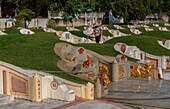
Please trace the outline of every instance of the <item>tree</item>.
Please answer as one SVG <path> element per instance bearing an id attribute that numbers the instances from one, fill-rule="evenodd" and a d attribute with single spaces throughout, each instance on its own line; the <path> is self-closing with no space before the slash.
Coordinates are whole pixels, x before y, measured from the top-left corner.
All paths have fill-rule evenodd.
<path id="1" fill-rule="evenodd" d="M 119 15 L 119 16 L 124 18 L 125 23 L 127 23 L 131 21 L 132 20 L 144 20 L 144 19 L 148 13 L 149 9 L 149 1 L 147 0 L 114 0 L 112 7 L 113 11 L 113 13 L 117 14 L 115 15 Z"/>
<path id="2" fill-rule="evenodd" d="M 15 15 L 16 21 L 16 23 L 21 24 L 24 20 L 25 26 L 26 27 L 27 27 L 26 22 L 26 21 L 30 22 L 35 16 L 35 12 L 31 11 L 33 10 L 27 9 L 25 9 L 21 11 L 20 12 L 16 17 Z"/>
<path id="3" fill-rule="evenodd" d="M 129 10 L 128 10 L 130 2 L 129 0 L 116 0 L 113 2 L 112 9 L 114 14 L 124 18 L 124 22 L 127 23 L 129 22 Z"/>

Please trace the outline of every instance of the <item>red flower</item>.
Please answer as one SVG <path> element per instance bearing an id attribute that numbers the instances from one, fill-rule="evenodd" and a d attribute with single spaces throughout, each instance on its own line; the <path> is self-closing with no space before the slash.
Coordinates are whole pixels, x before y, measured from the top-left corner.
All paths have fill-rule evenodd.
<path id="1" fill-rule="evenodd" d="M 133 69 L 133 65 L 131 65 L 130 68 Z"/>

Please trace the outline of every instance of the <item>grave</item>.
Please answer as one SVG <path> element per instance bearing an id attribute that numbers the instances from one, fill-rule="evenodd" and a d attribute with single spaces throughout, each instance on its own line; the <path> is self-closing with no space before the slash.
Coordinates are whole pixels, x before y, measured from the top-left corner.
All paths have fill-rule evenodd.
<path id="1" fill-rule="evenodd" d="M 170 26 L 170 24 L 166 23 L 163 24 L 166 26 Z"/>
<path id="2" fill-rule="evenodd" d="M 157 40 L 160 45 L 170 50 L 170 40 L 164 39 L 159 39 Z"/>
<path id="3" fill-rule="evenodd" d="M 21 29 L 20 30 L 21 35 L 22 34 L 26 34 L 30 35 L 35 34 L 35 33 L 28 29 L 23 28 Z"/>
<path id="4" fill-rule="evenodd" d="M 112 35 L 113 34 L 114 37 L 127 36 L 129 35 L 127 34 L 125 34 L 119 31 L 120 30 L 115 30 L 109 29 L 109 31 Z"/>
<path id="5" fill-rule="evenodd" d="M 79 31 L 79 30 L 73 27 L 67 27 L 65 28 L 69 31 Z"/>
<path id="6" fill-rule="evenodd" d="M 170 57 L 168 56 L 158 56 L 152 55 L 142 51 L 138 48 L 135 46 L 129 46 L 123 43 L 116 43 L 114 47 L 115 50 L 125 55 L 133 58 L 138 59 L 142 62 L 147 63 L 145 62 L 150 61 L 151 64 L 156 66 L 157 69 L 162 69 L 158 71 L 160 72 L 158 73 L 160 73 L 165 70 L 169 70 L 170 68 Z"/>
<path id="7" fill-rule="evenodd" d="M 142 32 L 137 29 L 130 29 L 131 32 L 138 35 L 142 33 Z"/>
<path id="8" fill-rule="evenodd" d="M 141 27 L 148 28 L 149 28 L 149 26 L 141 24 Z"/>
<path id="9" fill-rule="evenodd" d="M 158 27 L 159 27 L 159 24 L 153 24 L 153 26 Z"/>
<path id="10" fill-rule="evenodd" d="M 154 29 L 152 28 L 145 28 L 145 31 L 154 31 Z"/>
<path id="11" fill-rule="evenodd" d="M 71 90 L 66 87 L 66 86 L 62 81 L 51 76 L 46 76 L 41 74 L 35 73 L 30 73 L 30 70 L 28 71 L 4 62 L 0 61 L 0 94 L 7 95 L 5 96 L 1 96 L 0 99 L 0 105 L 1 103 L 1 99 L 7 100 L 6 102 L 8 103 L 8 99 L 10 101 L 14 100 L 13 99 L 12 97 L 25 99 L 30 100 L 36 102 L 41 102 L 43 99 L 50 98 L 68 101 L 74 101 L 75 99 L 75 94 L 74 90 Z M 9 95 L 14 95 L 12 96 L 7 96 Z"/>
<path id="12" fill-rule="evenodd" d="M 0 30 L 0 35 L 7 35 L 7 33 L 5 33 Z"/>
<path id="13" fill-rule="evenodd" d="M 126 29 L 118 25 L 114 25 L 114 27 L 117 29 Z"/>
<path id="14" fill-rule="evenodd" d="M 93 28 L 91 27 L 89 27 L 83 31 L 84 34 L 88 36 L 91 36 L 92 31 L 93 33 Z"/>
<path id="15" fill-rule="evenodd" d="M 70 32 L 56 31 L 56 35 L 60 37 L 60 41 L 61 40 L 69 42 L 76 44 L 81 43 L 93 43 L 95 42 L 91 40 L 83 37 L 79 37 L 71 34 Z"/>
<path id="16" fill-rule="evenodd" d="M 103 30 L 108 30 L 108 28 L 104 25 L 103 25 L 99 27 Z"/>
<path id="17" fill-rule="evenodd" d="M 162 31 L 170 31 L 165 27 L 159 27 L 159 30 Z"/>
<path id="18" fill-rule="evenodd" d="M 51 28 L 44 28 L 43 30 L 46 32 L 57 32 Z"/>

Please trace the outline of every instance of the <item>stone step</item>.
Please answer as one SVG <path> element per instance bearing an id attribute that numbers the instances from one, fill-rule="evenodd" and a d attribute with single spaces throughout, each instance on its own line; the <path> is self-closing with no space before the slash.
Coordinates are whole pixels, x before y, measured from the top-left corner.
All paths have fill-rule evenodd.
<path id="1" fill-rule="evenodd" d="M 1 95 L 0 93 L 0 105 L 2 105 L 10 103 L 14 101 L 14 96 L 12 95 Z"/>

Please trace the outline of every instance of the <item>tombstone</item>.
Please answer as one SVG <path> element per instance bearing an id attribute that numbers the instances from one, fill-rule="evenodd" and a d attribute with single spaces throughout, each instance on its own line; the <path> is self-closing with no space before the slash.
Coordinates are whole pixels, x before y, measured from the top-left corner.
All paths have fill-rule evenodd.
<path id="1" fill-rule="evenodd" d="M 62 37 L 66 39 L 72 39 L 72 36 L 70 32 L 64 32 L 61 34 L 61 38 Z"/>

